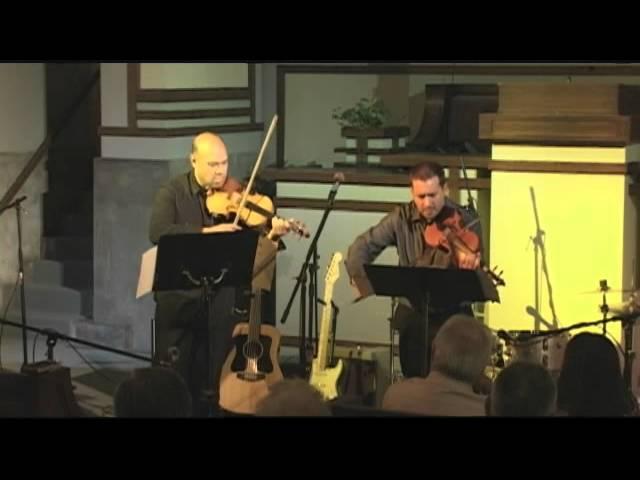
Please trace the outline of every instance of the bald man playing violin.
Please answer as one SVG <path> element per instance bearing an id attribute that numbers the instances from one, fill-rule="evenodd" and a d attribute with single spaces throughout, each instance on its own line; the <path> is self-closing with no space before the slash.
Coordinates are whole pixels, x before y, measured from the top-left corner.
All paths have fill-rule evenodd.
<path id="1" fill-rule="evenodd" d="M 388 214 L 377 224 L 358 236 L 349 248 L 345 264 L 357 297 L 369 296 L 372 292 L 363 266 L 372 262 L 388 247 L 396 247 L 400 266 L 419 266 L 445 268 L 475 269 L 480 266 L 482 247 L 482 237 L 481 226 L 476 215 L 449 199 L 443 167 L 434 162 L 425 162 L 414 167 L 409 174 L 411 200 Z M 452 315 L 458 313 L 473 314 L 469 305 L 455 305 L 429 310 L 429 345 L 425 345 L 424 316 L 413 308 L 407 299 L 401 298 L 392 318 L 392 326 L 399 331 L 400 362 L 404 378 L 426 376 L 424 369 L 424 358 L 430 358 L 431 342 L 441 325 Z M 425 233 L 430 224 L 446 220 L 457 213 L 463 225 L 469 225 L 469 231 L 475 233 L 480 246 L 476 253 L 459 249 L 448 250 L 427 244 Z"/>
<path id="2" fill-rule="evenodd" d="M 156 293 L 155 338 L 157 359 L 166 361 L 174 346 L 179 354 L 174 366 L 189 385 L 193 399 L 193 410 L 196 416 L 208 416 L 216 413 L 220 371 L 231 346 L 233 329 L 238 322 L 246 320 L 236 313 L 248 307 L 248 299 L 234 288 L 224 287 L 216 291 L 211 318 L 202 306 L 200 290 Z M 206 201 L 209 195 L 217 191 L 240 191 L 242 187 L 238 182 L 229 176 L 229 160 L 226 146 L 220 137 L 210 132 L 206 132 L 194 137 L 190 159 L 191 168 L 189 172 L 177 176 L 159 188 L 154 200 L 149 228 L 149 239 L 154 244 L 158 244 L 161 237 L 165 235 L 190 233 L 219 234 L 236 231 L 242 228 L 231 223 L 229 219 L 219 219 L 209 213 Z M 280 238 L 290 231 L 289 221 L 274 217 L 264 237 L 270 240 L 275 250 Z"/>
<path id="3" fill-rule="evenodd" d="M 223 189 L 227 183 L 233 181 L 228 175 L 229 165 L 227 149 L 221 138 L 213 133 L 206 132 L 195 137 L 190 158 L 192 169 L 188 174 L 178 176 L 159 190 L 154 205 L 150 228 L 150 241 L 156 245 L 162 235 L 180 233 L 196 233 L 201 232 L 206 234 L 237 231 L 242 228 L 231 223 L 215 223 L 215 219 L 211 218 L 206 209 L 206 197 L 216 191 Z M 290 231 L 290 226 L 287 220 L 274 217 L 267 237 L 275 241 Z M 189 201 L 198 194 L 203 201 Z M 239 199 L 240 195 L 236 194 L 235 198 Z M 237 189 L 242 187 L 237 183 Z"/>

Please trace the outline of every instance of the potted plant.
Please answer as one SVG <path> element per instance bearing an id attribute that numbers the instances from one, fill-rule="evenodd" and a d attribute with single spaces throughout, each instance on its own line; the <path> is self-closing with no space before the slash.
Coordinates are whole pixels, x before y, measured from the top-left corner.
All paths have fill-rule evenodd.
<path id="1" fill-rule="evenodd" d="M 337 108 L 332 111 L 332 118 L 337 121 L 341 128 L 341 133 L 345 140 L 345 147 L 333 149 L 336 153 L 346 153 L 346 162 L 360 165 L 380 163 L 380 155 L 387 153 L 397 153 L 403 150 L 410 132 L 407 126 L 387 126 L 390 115 L 388 110 L 381 99 L 373 98 L 361 98 L 355 105 L 347 109 Z"/>
<path id="2" fill-rule="evenodd" d="M 373 99 L 361 98 L 354 106 L 344 110 L 339 107 L 333 110 L 332 118 L 338 121 L 338 124 L 342 127 L 362 129 L 381 128 L 387 121 L 389 117 L 389 112 L 381 99 Z"/>

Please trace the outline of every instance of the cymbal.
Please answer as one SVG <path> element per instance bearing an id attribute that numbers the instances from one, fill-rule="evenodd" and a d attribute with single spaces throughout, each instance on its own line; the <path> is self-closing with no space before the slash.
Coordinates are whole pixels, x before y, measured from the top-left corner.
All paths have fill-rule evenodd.
<path id="1" fill-rule="evenodd" d="M 579 293 L 582 295 L 590 294 L 617 293 L 632 293 L 638 290 L 630 289 L 608 289 L 604 292 L 601 290 L 595 290 Z"/>

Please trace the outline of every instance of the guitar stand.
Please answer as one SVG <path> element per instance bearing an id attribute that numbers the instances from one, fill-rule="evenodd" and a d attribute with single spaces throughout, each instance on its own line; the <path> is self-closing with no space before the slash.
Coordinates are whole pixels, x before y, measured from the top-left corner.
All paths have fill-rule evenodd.
<path id="1" fill-rule="evenodd" d="M 333 333 L 331 341 L 331 364 L 335 363 L 334 362 L 335 355 L 336 334 L 337 322 L 339 313 L 339 309 L 332 299 L 331 303 L 332 307 L 332 331 Z"/>
<path id="2" fill-rule="evenodd" d="M 400 333 L 393 325 L 393 321 L 397 306 L 398 303 L 396 298 L 392 297 L 391 300 L 391 314 L 388 319 L 389 323 L 390 343 L 389 356 L 389 376 L 390 384 L 393 384 L 397 382 L 400 376 L 396 373 L 396 357 L 395 353 L 396 349 L 396 336 Z"/>

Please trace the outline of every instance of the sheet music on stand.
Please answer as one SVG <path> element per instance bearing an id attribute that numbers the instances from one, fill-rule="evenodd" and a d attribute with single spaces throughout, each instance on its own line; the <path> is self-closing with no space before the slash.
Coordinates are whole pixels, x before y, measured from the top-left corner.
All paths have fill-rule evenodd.
<path id="1" fill-rule="evenodd" d="M 254 238 L 250 238 L 248 242 L 244 242 L 249 250 L 247 251 L 255 251 L 255 259 L 253 263 L 253 277 L 252 288 L 267 291 L 271 289 L 273 276 L 275 268 L 275 261 L 277 252 L 277 248 L 271 241 L 264 237 L 256 238 L 257 246 L 253 246 Z M 154 246 L 143 253 L 141 257 L 139 275 L 136 293 L 136 299 L 141 298 L 154 290 L 154 284 L 157 275 L 156 268 L 158 257 L 158 246 Z M 201 237 L 201 234 L 185 234 L 190 238 L 194 236 Z M 251 232 L 248 236 L 253 237 L 258 234 Z M 214 234 L 217 236 L 226 234 Z M 176 237 L 183 237 L 183 235 L 179 235 Z M 240 241 L 241 246 L 244 241 Z M 229 242 L 222 242 L 226 244 Z"/>
<path id="2" fill-rule="evenodd" d="M 146 295 L 152 291 L 155 274 L 157 254 L 158 247 L 155 246 L 144 252 L 141 258 L 139 275 L 136 293 L 136 300 Z"/>

